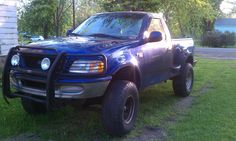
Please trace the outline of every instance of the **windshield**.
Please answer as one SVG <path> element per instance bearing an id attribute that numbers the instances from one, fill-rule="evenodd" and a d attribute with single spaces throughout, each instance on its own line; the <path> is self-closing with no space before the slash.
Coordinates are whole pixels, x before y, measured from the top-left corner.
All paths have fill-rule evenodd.
<path id="1" fill-rule="evenodd" d="M 134 39 L 139 35 L 140 31 L 143 21 L 143 15 L 135 14 L 102 14 L 94 16 L 93 16 L 88 19 L 75 29 L 72 33 L 75 34 L 83 36 L 90 36 L 105 37 L 124 38 Z"/>

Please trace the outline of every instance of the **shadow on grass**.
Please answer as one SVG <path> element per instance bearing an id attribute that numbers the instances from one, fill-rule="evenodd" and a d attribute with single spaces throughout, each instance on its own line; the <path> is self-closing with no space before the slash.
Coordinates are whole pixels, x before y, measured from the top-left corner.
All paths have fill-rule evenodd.
<path id="1" fill-rule="evenodd" d="M 38 135 L 42 138 L 55 140 L 114 140 L 112 139 L 118 140 L 122 138 L 116 138 L 107 135 L 102 127 L 100 116 L 101 106 L 94 106 L 87 108 L 83 109 L 79 108 L 66 107 L 55 111 L 55 112 L 44 115 L 34 116 L 26 114 L 21 107 L 20 100 L 16 99 L 11 101 L 11 105 L 6 105 L 1 98 L 0 103 L 0 109 L 1 107 L 0 116 L 0 138 L 6 138 L 26 133 L 32 133 Z M 174 96 L 171 87 L 170 83 L 165 83 L 167 84 L 156 85 L 149 88 L 142 92 L 140 98 L 140 104 L 138 118 L 135 130 L 128 135 L 123 138 L 130 138 L 135 136 L 139 134 L 141 130 L 144 126 L 153 126 L 155 127 L 160 126 L 161 120 L 169 115 L 171 111 L 173 105 L 178 98 Z"/>

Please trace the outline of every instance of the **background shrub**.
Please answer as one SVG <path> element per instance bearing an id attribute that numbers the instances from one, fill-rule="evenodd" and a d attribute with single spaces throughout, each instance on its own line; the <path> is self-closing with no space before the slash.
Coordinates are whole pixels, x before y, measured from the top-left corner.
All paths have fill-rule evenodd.
<path id="1" fill-rule="evenodd" d="M 236 37 L 235 33 L 231 32 L 224 32 L 224 33 L 217 31 L 210 31 L 206 32 L 202 37 L 202 39 L 201 43 L 203 46 L 214 47 L 223 47 L 232 46 L 236 44 Z"/>

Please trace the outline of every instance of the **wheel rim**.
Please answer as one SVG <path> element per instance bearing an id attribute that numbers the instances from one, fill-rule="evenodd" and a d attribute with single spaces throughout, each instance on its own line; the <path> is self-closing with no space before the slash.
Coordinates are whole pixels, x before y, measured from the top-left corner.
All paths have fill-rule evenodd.
<path id="1" fill-rule="evenodd" d="M 187 74 L 186 83 L 186 87 L 188 91 L 190 91 L 192 87 L 192 83 L 193 75 L 190 69 Z"/>
<path id="2" fill-rule="evenodd" d="M 134 100 L 132 96 L 129 96 L 126 100 L 123 110 L 123 120 L 125 124 L 128 124 L 132 121 L 134 113 L 135 105 L 135 104 Z"/>

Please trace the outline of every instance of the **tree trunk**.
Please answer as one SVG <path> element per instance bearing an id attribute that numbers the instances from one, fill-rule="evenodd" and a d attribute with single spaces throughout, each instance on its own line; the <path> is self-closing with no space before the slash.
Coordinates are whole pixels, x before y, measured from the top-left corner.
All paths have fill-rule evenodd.
<path id="1" fill-rule="evenodd" d="M 178 18 L 179 28 L 181 33 L 181 37 L 184 37 L 185 36 L 183 27 L 181 23 L 181 19 Z"/>
<path id="2" fill-rule="evenodd" d="M 48 27 L 47 22 L 45 25 L 44 23 L 43 31 L 43 35 L 46 40 L 48 37 Z"/>
<path id="3" fill-rule="evenodd" d="M 57 7 L 55 18 L 55 32 L 57 38 L 59 35 L 59 8 Z"/>
<path id="4" fill-rule="evenodd" d="M 72 6 L 73 4 L 73 29 L 75 29 L 75 0 L 71 1 L 73 2 Z"/>

